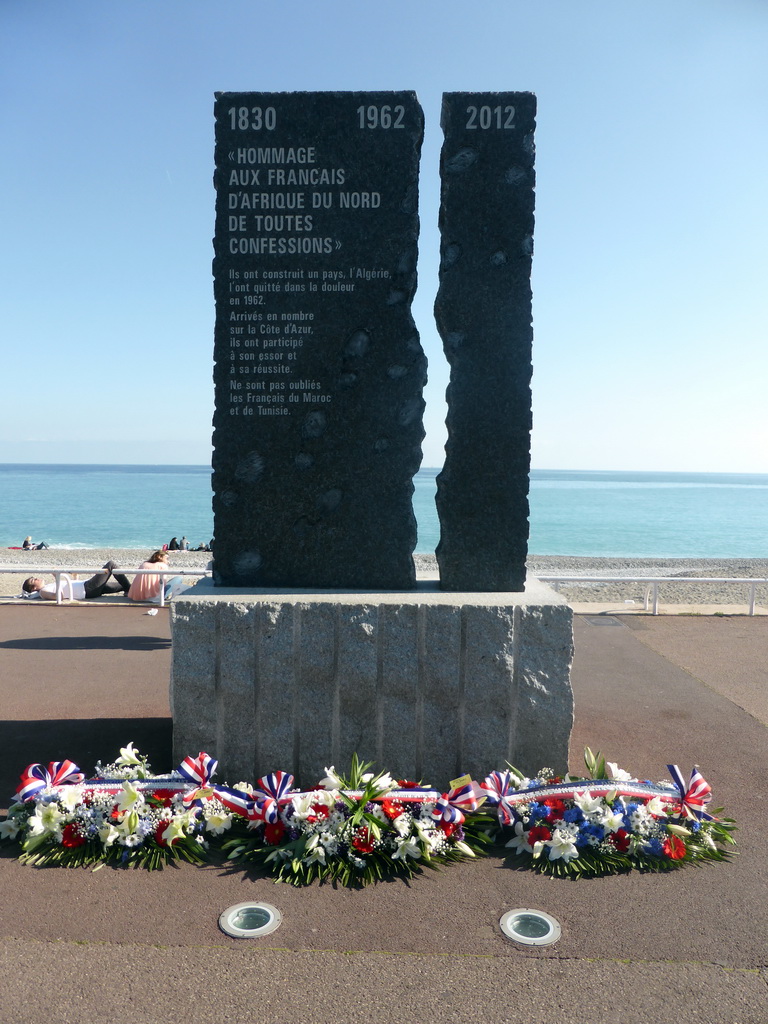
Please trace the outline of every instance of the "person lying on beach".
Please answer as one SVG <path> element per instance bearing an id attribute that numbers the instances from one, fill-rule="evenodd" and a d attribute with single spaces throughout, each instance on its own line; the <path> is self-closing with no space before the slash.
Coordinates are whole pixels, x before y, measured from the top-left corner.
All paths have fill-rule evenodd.
<path id="1" fill-rule="evenodd" d="M 140 601 L 158 600 L 164 577 L 158 574 L 147 573 L 135 576 L 126 596 L 129 600 Z M 168 552 L 164 550 L 157 550 L 137 568 L 144 570 L 156 569 L 161 571 L 169 569 L 168 558 Z M 168 600 L 173 594 L 178 592 L 183 581 L 179 575 L 171 578 L 165 577 L 164 592 L 164 600 Z"/>
<path id="2" fill-rule="evenodd" d="M 41 542 L 35 545 L 30 535 L 24 539 L 22 547 L 25 550 L 37 550 L 48 549 L 49 545 L 45 542 Z"/>
<path id="3" fill-rule="evenodd" d="M 84 600 L 97 598 L 106 594 L 127 593 L 131 584 L 126 576 L 120 572 L 117 563 L 111 560 L 103 565 L 103 570 L 84 582 L 76 579 L 62 582 L 62 596 L 71 600 Z M 56 600 L 56 583 L 47 584 L 40 578 L 32 576 L 26 579 L 21 586 L 25 594 L 37 593 L 39 597 L 45 600 Z"/>

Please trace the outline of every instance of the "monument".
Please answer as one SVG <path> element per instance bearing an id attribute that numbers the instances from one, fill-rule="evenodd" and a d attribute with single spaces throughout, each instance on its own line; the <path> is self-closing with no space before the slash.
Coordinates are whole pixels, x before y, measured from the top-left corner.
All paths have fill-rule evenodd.
<path id="1" fill-rule="evenodd" d="M 523 591 L 525 583 L 528 529 L 528 480 L 530 463 L 532 314 L 530 281 L 534 219 L 534 135 L 536 103 L 533 93 L 450 93 L 443 96 L 440 219 L 441 239 L 440 285 L 435 306 L 437 322 L 451 370 L 448 399 L 446 458 L 438 480 L 437 503 L 441 532 L 437 555 L 442 589 L 457 591 Z"/>
<path id="2" fill-rule="evenodd" d="M 424 116 L 413 92 L 321 93 L 222 93 L 216 97 L 215 371 L 214 457 L 214 577 L 217 585 L 405 589 L 415 586 L 412 554 L 416 541 L 412 478 L 420 466 L 426 362 L 409 308 L 416 286 L 418 223 L 418 168 Z"/>
<path id="3" fill-rule="evenodd" d="M 282 769 L 311 786 L 331 763 L 344 770 L 354 753 L 397 775 L 441 785 L 466 772 L 478 777 L 509 762 L 530 773 L 544 764 L 565 771 L 574 709 L 571 687 L 572 617 L 565 600 L 537 581 L 524 579 L 530 372 L 530 250 L 534 100 L 530 94 L 448 94 L 444 106 L 442 265 L 438 317 L 452 365 L 449 405 L 450 450 L 441 482 L 441 579 L 414 577 L 411 478 L 419 464 L 424 361 L 408 308 L 415 284 L 417 162 L 422 116 L 413 93 L 224 93 L 217 96 L 216 366 L 214 583 L 204 581 L 172 603 L 172 704 L 175 758 L 203 749 L 219 758 L 219 776 L 232 782 Z M 496 565 L 487 573 L 467 546 L 476 543 Z M 504 494 L 489 487 L 491 464 L 504 475 Z M 488 540 L 484 531 L 516 535 Z"/>

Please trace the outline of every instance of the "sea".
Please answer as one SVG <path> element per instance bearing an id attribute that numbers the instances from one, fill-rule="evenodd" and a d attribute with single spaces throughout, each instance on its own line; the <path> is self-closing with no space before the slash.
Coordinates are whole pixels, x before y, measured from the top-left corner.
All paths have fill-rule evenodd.
<path id="1" fill-rule="evenodd" d="M 533 554 L 604 557 L 761 558 L 768 556 L 768 474 L 737 474 L 538 470 L 531 471 L 529 551 Z M 193 549 L 210 541 L 213 531 L 210 468 L 205 466 L 0 464 L 0 547 L 20 546 L 27 535 L 56 547 L 153 549 L 185 535 Z M 424 468 L 415 476 L 414 508 L 418 526 L 417 553 L 433 553 L 440 537 L 435 502 L 437 469 Z"/>

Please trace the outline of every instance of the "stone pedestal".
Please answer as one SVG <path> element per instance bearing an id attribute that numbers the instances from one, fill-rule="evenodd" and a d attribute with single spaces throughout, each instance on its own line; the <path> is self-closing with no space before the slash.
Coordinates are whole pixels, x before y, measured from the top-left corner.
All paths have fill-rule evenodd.
<path id="1" fill-rule="evenodd" d="M 397 775 L 442 786 L 465 772 L 480 778 L 509 762 L 530 773 L 544 765 L 565 772 L 573 714 L 570 668 L 573 654 L 571 610 L 559 595 L 534 579 L 523 592 L 458 594 L 441 592 L 437 580 L 419 581 L 416 590 L 397 593 L 222 589 L 204 581 L 175 601 L 171 610 L 173 645 L 171 692 L 175 761 L 203 750 L 219 758 L 218 780 L 234 784 L 279 769 L 291 771 L 301 785 L 314 785 L 331 763 L 344 772 L 353 754 Z"/>

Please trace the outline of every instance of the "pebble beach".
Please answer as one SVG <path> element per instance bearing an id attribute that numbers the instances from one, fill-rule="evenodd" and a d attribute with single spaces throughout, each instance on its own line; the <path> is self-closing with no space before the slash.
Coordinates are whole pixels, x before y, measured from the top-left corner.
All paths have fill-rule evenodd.
<path id="1" fill-rule="evenodd" d="M 660 600 L 667 604 L 698 605 L 738 605 L 747 602 L 748 588 L 746 584 L 727 583 L 728 579 L 768 579 L 768 559 L 646 559 L 529 555 L 528 575 L 568 576 L 717 578 L 726 581 L 717 583 L 673 582 L 659 584 Z M 152 551 L 146 550 L 107 548 L 51 548 L 38 551 L 6 549 L 0 553 L 0 597 L 8 598 L 19 594 L 24 575 L 2 573 L 2 566 L 30 567 L 30 573 L 44 574 L 45 567 L 89 567 L 94 572 L 109 559 L 113 559 L 128 572 L 137 567 Z M 642 603 L 648 585 L 642 582 L 598 582 L 559 585 L 559 592 L 571 603 Z M 211 558 L 211 553 L 204 551 L 169 551 L 170 569 L 205 569 Z M 422 577 L 437 573 L 435 555 L 414 555 L 417 574 Z M 757 587 L 756 596 L 758 604 L 768 605 L 768 583 Z"/>

